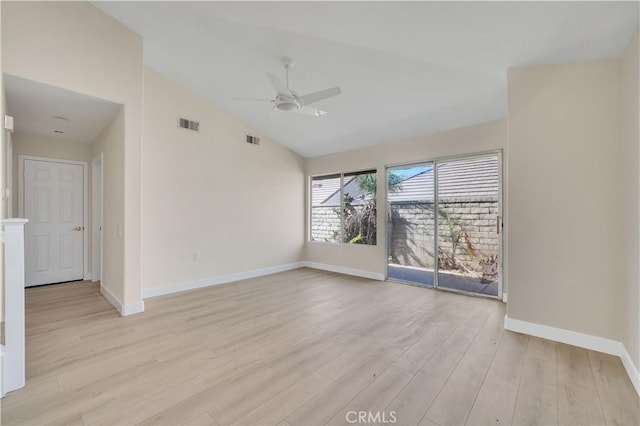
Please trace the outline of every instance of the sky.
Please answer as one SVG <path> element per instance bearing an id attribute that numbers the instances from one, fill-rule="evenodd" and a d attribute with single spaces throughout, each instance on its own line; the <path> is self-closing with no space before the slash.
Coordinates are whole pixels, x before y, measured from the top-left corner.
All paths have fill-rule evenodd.
<path id="1" fill-rule="evenodd" d="M 395 168 L 390 168 L 389 171 L 390 173 L 394 173 L 401 176 L 406 179 L 407 178 L 415 175 L 419 173 L 427 171 L 432 169 L 431 165 L 428 166 L 422 165 L 418 166 L 406 166 Z"/>

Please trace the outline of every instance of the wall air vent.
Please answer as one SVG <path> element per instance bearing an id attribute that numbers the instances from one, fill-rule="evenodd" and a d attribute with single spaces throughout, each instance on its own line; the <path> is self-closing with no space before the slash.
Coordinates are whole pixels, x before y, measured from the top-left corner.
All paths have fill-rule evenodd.
<path id="1" fill-rule="evenodd" d="M 185 129 L 194 131 L 199 132 L 199 122 L 180 117 L 178 119 L 178 127 Z"/>
<path id="2" fill-rule="evenodd" d="M 255 145 L 259 145 L 260 141 L 261 140 L 257 137 L 249 135 L 246 135 L 246 143 L 254 144 Z"/>

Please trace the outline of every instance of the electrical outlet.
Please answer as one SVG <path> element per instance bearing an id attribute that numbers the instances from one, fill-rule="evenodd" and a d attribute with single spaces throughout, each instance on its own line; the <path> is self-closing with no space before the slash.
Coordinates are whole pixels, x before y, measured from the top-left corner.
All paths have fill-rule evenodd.
<path id="1" fill-rule="evenodd" d="M 200 255 L 198 252 L 194 252 L 192 256 L 192 260 L 195 262 L 199 261 Z"/>

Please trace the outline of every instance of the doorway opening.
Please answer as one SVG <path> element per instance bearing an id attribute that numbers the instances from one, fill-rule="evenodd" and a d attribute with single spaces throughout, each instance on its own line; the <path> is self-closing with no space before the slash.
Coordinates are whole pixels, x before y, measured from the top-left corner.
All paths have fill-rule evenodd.
<path id="1" fill-rule="evenodd" d="M 502 227 L 501 152 L 440 159 L 421 163 L 387 167 L 387 279 L 419 285 L 498 298 L 502 298 Z"/>
<path id="2" fill-rule="evenodd" d="M 103 260 L 102 233 L 103 153 L 110 139 L 105 135 L 122 108 L 120 104 L 11 75 L 3 74 L 8 114 L 13 117 L 15 125 L 11 136 L 12 188 L 13 208 L 7 216 L 30 219 L 25 226 L 25 287 L 75 281 L 101 281 Z"/>

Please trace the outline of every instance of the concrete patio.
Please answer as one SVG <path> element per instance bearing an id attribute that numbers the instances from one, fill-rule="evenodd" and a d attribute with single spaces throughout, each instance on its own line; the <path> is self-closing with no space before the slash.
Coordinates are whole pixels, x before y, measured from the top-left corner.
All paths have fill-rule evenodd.
<path id="1" fill-rule="evenodd" d="M 456 290 L 493 296 L 498 297 L 498 282 L 479 278 L 471 277 L 440 271 L 439 274 L 439 287 Z M 425 269 L 392 264 L 388 264 L 388 279 L 393 280 L 403 281 L 421 285 L 434 286 L 434 271 L 431 269 Z"/>

